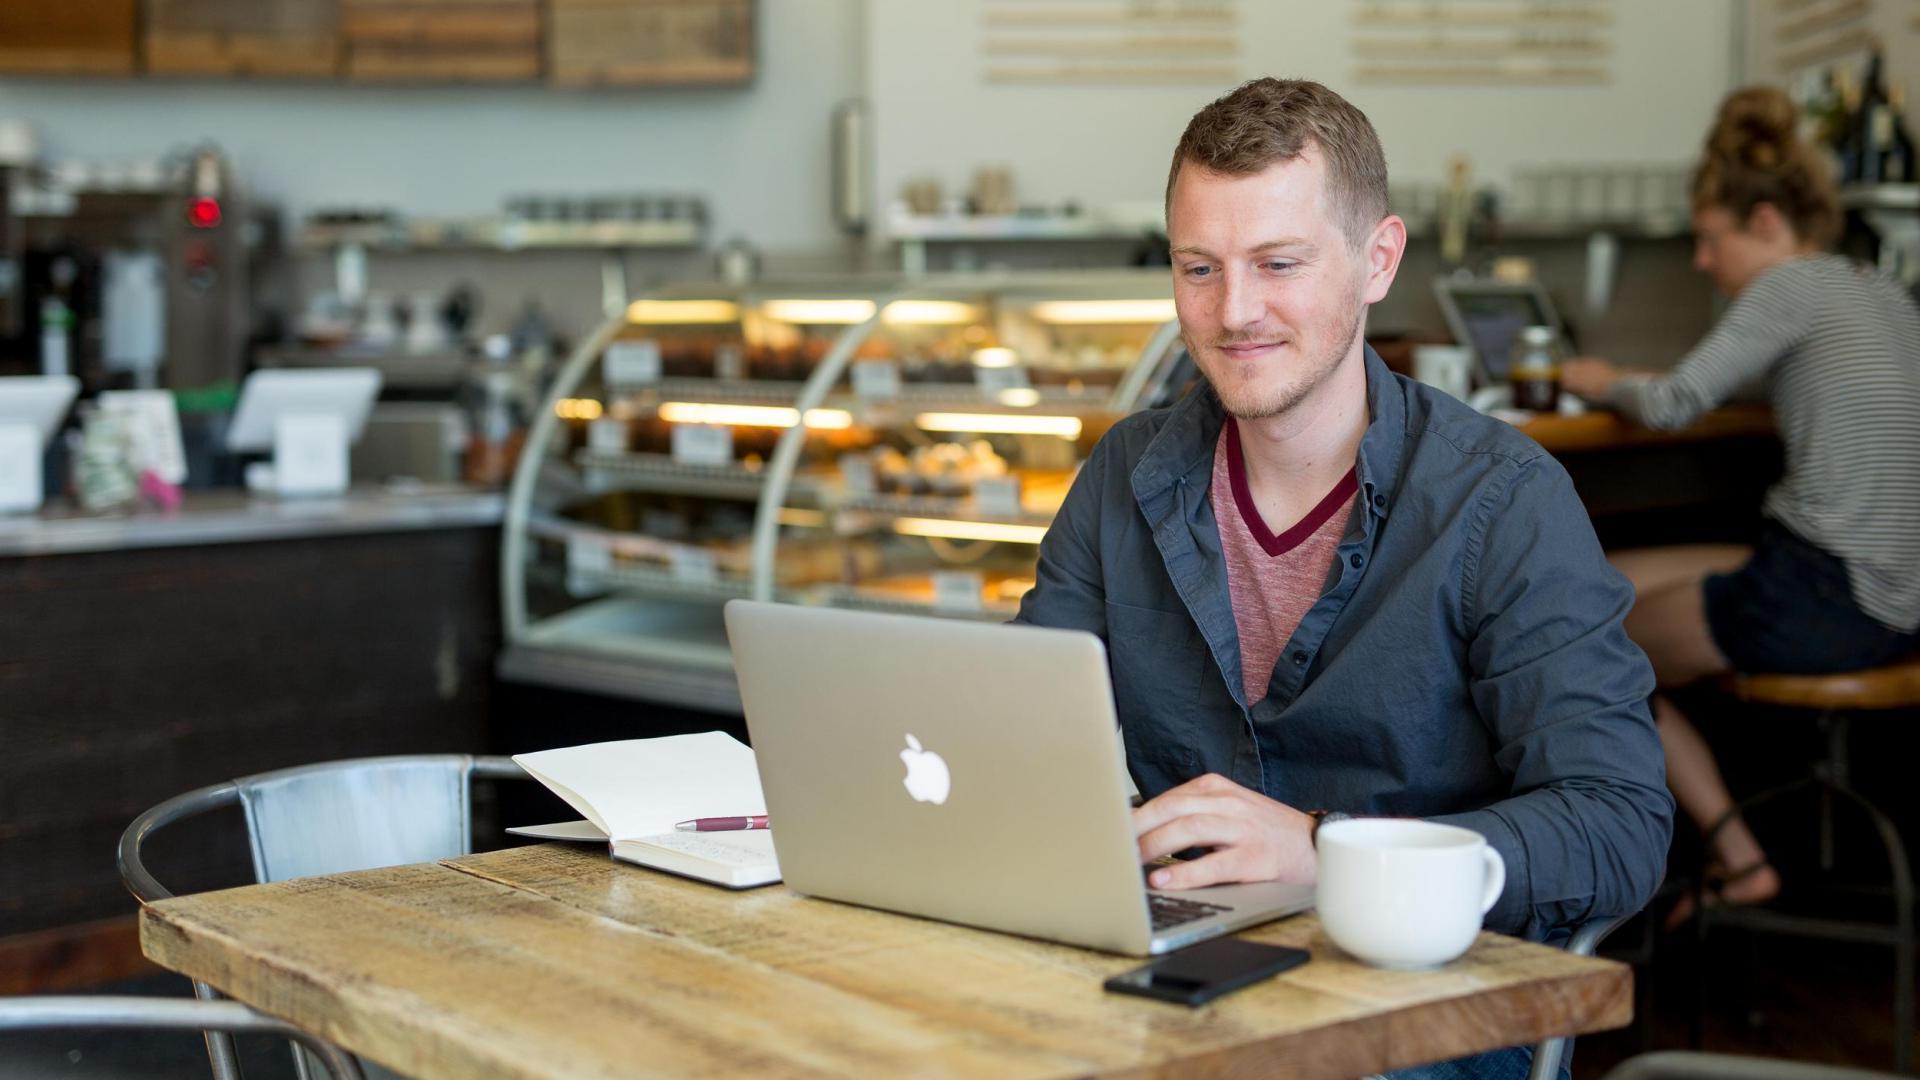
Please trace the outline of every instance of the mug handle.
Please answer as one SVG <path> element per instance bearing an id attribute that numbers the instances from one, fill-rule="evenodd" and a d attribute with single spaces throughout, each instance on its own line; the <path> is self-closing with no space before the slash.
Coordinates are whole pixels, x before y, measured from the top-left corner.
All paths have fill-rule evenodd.
<path id="1" fill-rule="evenodd" d="M 1480 913 L 1484 916 L 1498 900 L 1504 889 L 1506 873 L 1503 857 L 1490 845 L 1485 845 L 1482 849 L 1486 865 L 1487 881 L 1480 907 Z"/>

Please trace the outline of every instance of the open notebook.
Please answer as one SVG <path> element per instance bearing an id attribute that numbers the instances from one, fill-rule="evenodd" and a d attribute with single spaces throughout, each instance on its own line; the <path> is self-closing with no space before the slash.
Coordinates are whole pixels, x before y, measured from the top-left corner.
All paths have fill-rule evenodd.
<path id="1" fill-rule="evenodd" d="M 734 888 L 745 888 L 781 880 L 769 830 L 697 833 L 676 831 L 675 822 L 702 817 L 761 815 L 767 813 L 752 749 L 718 731 L 658 738 L 607 742 L 515 755 L 513 760 L 585 817 L 585 821 L 512 828 L 508 832 L 538 839 L 608 841 L 613 857 Z"/>

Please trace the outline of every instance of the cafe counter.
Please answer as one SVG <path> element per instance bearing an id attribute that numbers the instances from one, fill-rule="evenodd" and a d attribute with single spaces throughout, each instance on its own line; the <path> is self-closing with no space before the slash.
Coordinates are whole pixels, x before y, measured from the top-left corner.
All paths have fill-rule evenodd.
<path id="1" fill-rule="evenodd" d="M 503 499 L 495 491 L 442 487 L 356 490 L 342 497 L 301 500 L 254 499 L 237 492 L 189 493 L 178 511 L 93 514 L 52 507 L 37 515 L 0 520 L 0 732 L 9 750 L 0 763 L 0 993 L 48 986 L 34 975 L 89 955 L 124 956 L 99 940 L 129 933 L 135 906 L 118 881 L 112 853 L 121 830 L 140 812 L 167 797 L 250 773 L 326 759 L 393 753 L 484 751 L 494 662 L 499 646 L 498 538 Z M 188 827 L 156 849 L 151 864 L 176 892 L 248 880 L 238 816 Z"/>

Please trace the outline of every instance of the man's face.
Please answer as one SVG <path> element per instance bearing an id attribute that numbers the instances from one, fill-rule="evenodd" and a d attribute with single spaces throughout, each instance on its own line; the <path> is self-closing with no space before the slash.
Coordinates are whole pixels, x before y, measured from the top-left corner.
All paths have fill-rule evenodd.
<path id="1" fill-rule="evenodd" d="M 1247 420 L 1278 416 L 1307 400 L 1343 362 L 1355 355 L 1366 306 L 1384 296 L 1398 263 L 1399 247 L 1390 235 L 1383 248 L 1380 233 L 1398 219 L 1387 218 L 1358 250 L 1349 240 L 1326 188 L 1324 163 L 1311 145 L 1301 156 L 1250 175 L 1224 175 L 1188 163 L 1181 168 L 1169 202 L 1168 221 L 1177 313 L 1187 348 L 1231 415 Z"/>

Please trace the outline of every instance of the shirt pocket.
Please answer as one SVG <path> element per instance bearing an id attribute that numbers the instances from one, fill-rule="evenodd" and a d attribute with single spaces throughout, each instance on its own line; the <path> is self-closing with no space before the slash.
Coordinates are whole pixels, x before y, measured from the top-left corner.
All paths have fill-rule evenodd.
<path id="1" fill-rule="evenodd" d="M 1143 793 L 1150 796 L 1198 775 L 1199 744 L 1207 736 L 1205 679 L 1208 671 L 1205 641 L 1188 615 L 1107 601 L 1108 655 L 1117 712 L 1124 735 L 1129 764 Z"/>

